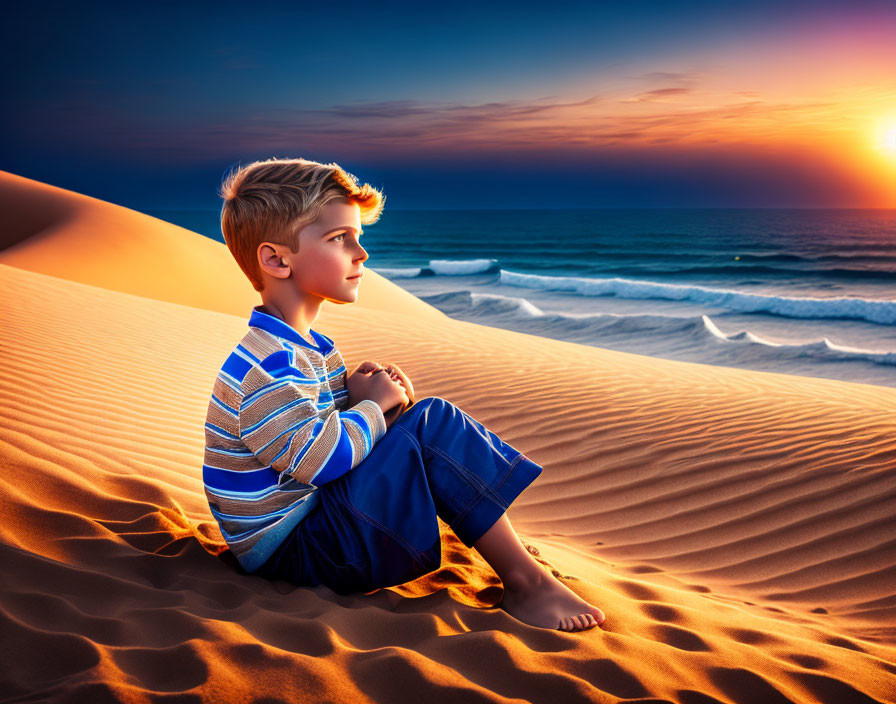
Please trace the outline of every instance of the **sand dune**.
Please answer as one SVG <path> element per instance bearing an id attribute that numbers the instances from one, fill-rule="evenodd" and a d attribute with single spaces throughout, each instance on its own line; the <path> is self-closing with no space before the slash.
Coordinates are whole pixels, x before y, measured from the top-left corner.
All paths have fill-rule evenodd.
<path id="1" fill-rule="evenodd" d="M 261 302 L 257 294 L 223 245 L 185 229 L 129 209 L 12 174 L 0 171 L 0 211 L 3 215 L 3 230 L 0 236 L 0 263 L 27 270 L 136 295 L 243 316 L 246 310 Z M 354 307 L 387 309 L 423 318 L 446 318 L 442 312 L 403 290 L 369 269 Z M 324 324 L 329 313 L 344 307 L 333 304 L 323 310 L 318 322 Z"/>
<path id="2" fill-rule="evenodd" d="M 831 702 L 896 702 L 896 389 L 677 362 L 593 348 L 452 320 L 379 276 L 364 277 L 361 305 L 325 307 L 315 327 L 336 339 L 349 367 L 365 358 L 397 362 L 414 381 L 418 396 L 447 397 L 546 468 L 508 512 L 530 552 L 608 616 L 603 628 L 568 634 L 530 627 L 491 606 L 501 597 L 500 582 L 475 550 L 469 550 L 443 525 L 443 567 L 406 585 L 352 598 L 238 573 L 208 509 L 201 482 L 205 410 L 214 376 L 258 300 L 221 244 L 132 211 L 8 174 L 0 174 L 6 250 L 1 252 L 0 447 L 3 455 L 0 548 L 2 558 L 0 701 L 181 701 L 510 701 Z M 157 394 L 158 385 L 180 389 L 176 397 Z"/>

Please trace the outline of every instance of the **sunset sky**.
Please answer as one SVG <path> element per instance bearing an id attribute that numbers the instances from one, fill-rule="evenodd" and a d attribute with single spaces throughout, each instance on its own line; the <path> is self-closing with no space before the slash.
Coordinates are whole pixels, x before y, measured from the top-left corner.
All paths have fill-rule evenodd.
<path id="1" fill-rule="evenodd" d="M 18 4 L 0 32 L 5 67 L 0 169 L 136 208 L 218 208 L 217 187 L 228 168 L 260 158 L 294 156 L 341 164 L 359 178 L 385 190 L 392 208 L 593 207 L 896 207 L 896 2 L 852 2 L 627 2 L 604 10 L 595 3 L 429 5 L 340 3 L 337 10 L 313 9 L 309 3 L 148 4 L 137 9 Z"/>

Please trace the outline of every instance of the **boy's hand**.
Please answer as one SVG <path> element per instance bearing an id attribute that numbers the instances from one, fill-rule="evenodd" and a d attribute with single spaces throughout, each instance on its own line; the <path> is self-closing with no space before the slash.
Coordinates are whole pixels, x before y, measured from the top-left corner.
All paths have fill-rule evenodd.
<path id="1" fill-rule="evenodd" d="M 374 400 L 384 408 L 384 417 L 388 428 L 411 403 L 405 389 L 396 376 L 388 373 L 385 369 L 373 362 L 365 362 L 356 369 L 346 381 L 349 397 L 349 405 L 352 406 L 364 399 Z"/>
<path id="2" fill-rule="evenodd" d="M 411 381 L 396 364 L 388 364 L 386 369 L 404 388 L 409 400 L 408 406 L 415 404 L 415 393 Z"/>
<path id="3" fill-rule="evenodd" d="M 364 361 L 358 366 L 352 374 L 358 373 L 362 374 L 366 374 L 371 372 L 376 371 L 382 368 L 378 363 L 371 361 Z"/>
<path id="4" fill-rule="evenodd" d="M 384 418 L 386 425 L 387 429 L 399 418 L 405 409 L 405 405 L 396 405 L 391 409 L 384 414 Z"/>
<path id="5" fill-rule="evenodd" d="M 370 361 L 363 361 L 356 369 L 353 373 L 358 373 L 365 374 L 381 370 L 385 370 L 390 376 L 394 380 L 401 384 L 404 388 L 409 400 L 409 402 L 405 408 L 407 408 L 415 402 L 414 391 L 411 381 L 396 364 L 391 364 L 384 366 L 376 362 Z"/>
<path id="6" fill-rule="evenodd" d="M 393 381 L 402 387 L 407 400 L 396 405 L 383 414 L 388 428 L 400 415 L 415 402 L 413 386 L 410 380 L 397 365 L 392 364 L 385 366 L 373 361 L 367 360 L 359 365 L 347 379 L 346 383 L 349 391 L 349 404 L 353 405 L 366 396 L 364 381 L 360 379 L 353 382 L 352 378 L 356 373 L 368 379 L 373 375 L 381 371 L 386 372 Z"/>

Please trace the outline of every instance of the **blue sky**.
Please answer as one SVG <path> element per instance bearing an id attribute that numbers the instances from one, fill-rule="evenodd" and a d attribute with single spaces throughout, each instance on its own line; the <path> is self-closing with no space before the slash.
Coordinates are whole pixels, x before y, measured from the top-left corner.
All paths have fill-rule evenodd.
<path id="1" fill-rule="evenodd" d="M 216 189 L 228 168 L 260 158 L 298 156 L 339 164 L 387 193 L 390 207 L 896 207 L 896 194 L 887 181 L 896 159 L 871 142 L 896 125 L 896 4 L 878 2 L 622 3 L 607 8 L 595 3 L 516 4 L 474 3 L 429 8 L 418 3 L 343 3 L 329 10 L 306 4 L 156 3 L 135 9 L 99 4 L 14 6 L 1 33 L 5 83 L 0 169 L 138 209 L 219 207 Z"/>

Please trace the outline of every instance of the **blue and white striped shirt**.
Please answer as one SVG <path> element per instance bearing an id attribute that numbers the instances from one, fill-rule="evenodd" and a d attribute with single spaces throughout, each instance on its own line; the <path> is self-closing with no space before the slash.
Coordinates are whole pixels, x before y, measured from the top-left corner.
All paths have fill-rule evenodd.
<path id="1" fill-rule="evenodd" d="M 291 325 L 255 306 L 249 320 L 249 330 L 223 364 L 214 383 L 205 425 L 206 443 L 202 476 L 210 508 L 226 541 L 245 571 L 254 572 L 267 560 L 295 526 L 317 504 L 316 488 L 341 476 L 360 463 L 387 429 L 382 409 L 375 401 L 365 399 L 348 409 L 347 373 L 342 356 L 330 338 L 311 329 L 314 346 L 302 337 Z"/>

